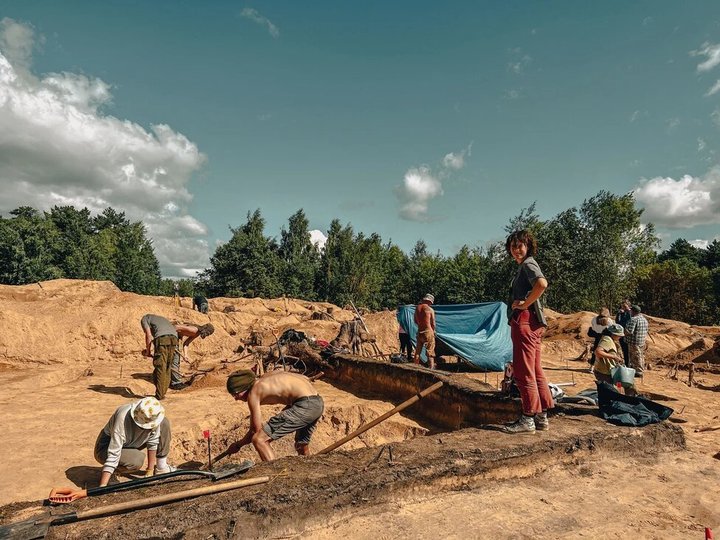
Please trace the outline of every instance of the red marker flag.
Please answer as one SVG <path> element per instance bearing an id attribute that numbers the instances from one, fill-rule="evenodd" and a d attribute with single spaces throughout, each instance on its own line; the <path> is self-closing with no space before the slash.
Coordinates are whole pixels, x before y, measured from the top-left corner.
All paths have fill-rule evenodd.
<path id="1" fill-rule="evenodd" d="M 205 439 L 209 439 L 210 437 L 210 430 L 203 430 L 203 438 Z"/>

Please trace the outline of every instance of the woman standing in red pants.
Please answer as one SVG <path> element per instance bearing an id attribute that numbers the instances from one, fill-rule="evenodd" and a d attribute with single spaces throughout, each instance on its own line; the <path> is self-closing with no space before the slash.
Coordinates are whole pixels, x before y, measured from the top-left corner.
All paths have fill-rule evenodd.
<path id="1" fill-rule="evenodd" d="M 510 322 L 513 347 L 513 371 L 515 380 L 520 392 L 522 405 L 522 416 L 515 422 L 504 427 L 503 432 L 512 433 L 533 432 L 537 430 L 548 430 L 547 410 L 555 405 L 541 365 L 541 343 L 546 325 L 539 299 L 547 287 L 548 283 L 534 257 L 537 249 L 536 241 L 532 233 L 526 230 L 511 233 L 506 242 L 506 250 L 519 265 L 518 271 L 512 283 L 512 313 Z"/>

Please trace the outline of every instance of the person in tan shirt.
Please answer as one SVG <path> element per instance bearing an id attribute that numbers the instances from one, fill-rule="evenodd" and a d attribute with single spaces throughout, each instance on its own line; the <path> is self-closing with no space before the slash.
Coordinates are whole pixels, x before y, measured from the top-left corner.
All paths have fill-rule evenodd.
<path id="1" fill-rule="evenodd" d="M 229 454 L 235 453 L 251 442 L 264 462 L 276 459 L 270 444 L 271 442 L 291 433 L 295 433 L 295 449 L 299 455 L 309 455 L 309 444 L 318 420 L 322 416 L 324 409 L 323 401 L 308 378 L 300 374 L 285 372 L 271 372 L 259 378 L 251 370 L 239 370 L 228 376 L 227 389 L 234 399 L 247 402 L 250 413 L 250 427 L 244 437 L 229 446 Z M 262 422 L 261 405 L 284 404 L 285 408 L 265 423 Z"/>
<path id="2" fill-rule="evenodd" d="M 430 369 L 435 369 L 435 313 L 431 306 L 434 302 L 434 296 L 431 294 L 426 294 L 416 308 L 414 320 L 418 327 L 417 340 L 417 344 L 414 355 L 414 364 L 420 364 L 420 355 L 424 345 Z"/>

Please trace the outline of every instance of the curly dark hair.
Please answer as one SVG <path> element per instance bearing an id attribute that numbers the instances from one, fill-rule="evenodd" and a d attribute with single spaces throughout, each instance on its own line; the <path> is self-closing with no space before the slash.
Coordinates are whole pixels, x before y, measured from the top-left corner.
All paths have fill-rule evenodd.
<path id="1" fill-rule="evenodd" d="M 527 247 L 527 256 L 535 256 L 537 252 L 537 243 L 535 237 L 529 230 L 524 229 L 511 233 L 508 237 L 505 245 L 507 253 L 511 255 L 511 246 L 517 244 L 525 244 Z"/>

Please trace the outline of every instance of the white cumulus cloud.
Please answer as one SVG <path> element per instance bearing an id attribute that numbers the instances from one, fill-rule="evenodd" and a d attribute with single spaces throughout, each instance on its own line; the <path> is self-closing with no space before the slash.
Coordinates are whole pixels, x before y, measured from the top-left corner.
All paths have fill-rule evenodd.
<path id="1" fill-rule="evenodd" d="M 400 203 L 399 216 L 403 219 L 411 221 L 426 222 L 431 220 L 429 213 L 430 202 L 444 194 L 443 181 L 447 180 L 452 174 L 464 168 L 467 157 L 471 156 L 473 142 L 470 142 L 467 147 L 458 152 L 449 152 L 444 157 L 436 173 L 427 164 L 411 168 L 405 173 L 402 184 L 395 187 L 395 193 Z"/>
<path id="2" fill-rule="evenodd" d="M 690 240 L 689 243 L 694 247 L 701 249 L 707 249 L 710 243 L 710 241 L 705 239 L 693 239 L 695 240 Z"/>
<path id="3" fill-rule="evenodd" d="M 203 164 L 205 157 L 191 141 L 165 124 L 154 125 L 148 130 L 134 122 L 114 117 L 104 112 L 103 107 L 111 103 L 111 87 L 102 80 L 75 73 L 53 73 L 36 76 L 30 72 L 34 37 L 33 27 L 5 18 L 0 23 L 0 180 L 4 189 L 0 192 L 0 213 L 25 205 L 47 210 L 54 205 L 70 205 L 98 212 L 109 206 L 124 212 L 130 220 L 143 220 L 153 241 L 163 275 L 170 277 L 188 276 L 208 264 L 207 227 L 188 214 L 188 205 L 192 198 L 187 186 L 192 176 Z"/>
<path id="4" fill-rule="evenodd" d="M 404 219 L 412 221 L 429 221 L 428 211 L 430 201 L 435 198 L 443 195 L 443 190 L 441 181 L 433 174 L 429 167 L 425 166 L 410 169 L 405 173 L 402 185 L 397 188 L 396 193 L 401 202 L 399 214 Z"/>
<path id="5" fill-rule="evenodd" d="M 701 45 L 700 49 L 689 52 L 691 56 L 702 56 L 706 59 L 697 65 L 697 71 L 704 72 L 709 71 L 720 64 L 720 44 L 713 44 L 706 42 Z"/>
<path id="6" fill-rule="evenodd" d="M 262 15 L 256 10 L 252 8 L 245 8 L 241 11 L 240 15 L 245 18 L 249 19 L 258 24 L 267 28 L 268 32 L 273 38 L 277 39 L 280 34 L 279 30 L 269 19 Z"/>
<path id="7" fill-rule="evenodd" d="M 465 165 L 465 156 L 471 156 L 472 142 L 466 148 L 461 151 L 456 153 L 451 152 L 445 155 L 443 159 L 443 166 L 447 169 L 458 170 L 462 169 Z"/>
<path id="8" fill-rule="evenodd" d="M 689 228 L 699 225 L 720 223 L 720 168 L 715 167 L 702 177 L 696 177 L 685 175 L 676 180 L 669 177 L 658 177 L 641 181 L 640 185 L 634 190 L 635 198 L 645 209 L 643 216 L 644 220 L 663 226 L 674 228 Z"/>
<path id="9" fill-rule="evenodd" d="M 18 71 L 27 76 L 31 60 L 33 50 L 37 42 L 42 43 L 42 38 L 36 40 L 34 36 L 34 31 L 31 26 L 17 22 L 5 16 L 0 22 L 0 49 L 7 59 L 13 63 Z"/>
<path id="10" fill-rule="evenodd" d="M 720 79 L 714 83 L 714 85 L 706 92 L 705 96 L 708 97 L 713 95 L 720 91 Z"/>
<path id="11" fill-rule="evenodd" d="M 319 248 L 317 249 L 323 250 L 325 246 L 327 241 L 327 236 L 321 231 L 316 229 L 310 231 L 310 238 L 311 242 Z"/>

